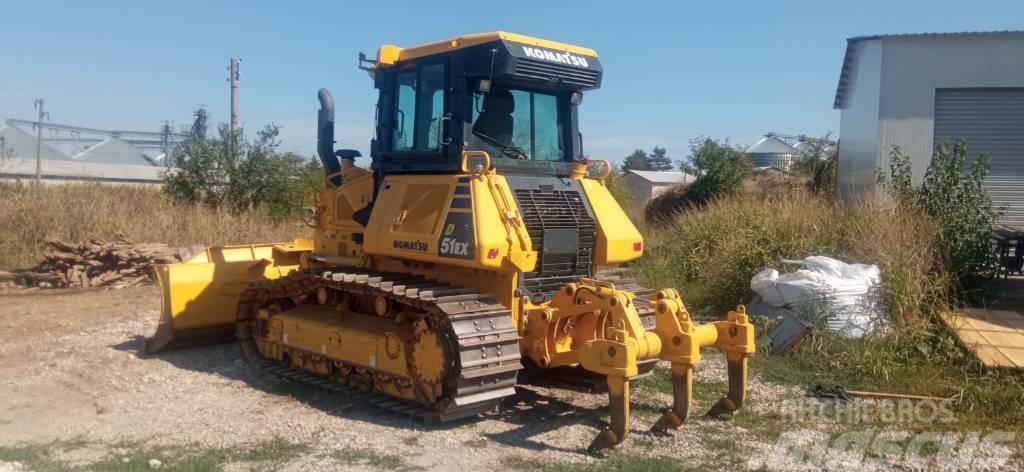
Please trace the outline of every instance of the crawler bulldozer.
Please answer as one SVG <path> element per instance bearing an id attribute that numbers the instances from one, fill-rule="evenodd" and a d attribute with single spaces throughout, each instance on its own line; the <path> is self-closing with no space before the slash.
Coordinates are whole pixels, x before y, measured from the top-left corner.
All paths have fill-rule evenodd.
<path id="1" fill-rule="evenodd" d="M 238 340 L 244 350 L 279 370 L 302 371 L 301 380 L 384 399 L 377 405 L 433 421 L 453 420 L 491 411 L 513 394 L 522 369 L 561 375 L 583 372 L 607 384 L 611 420 L 589 446 L 593 449 L 616 447 L 629 432 L 630 384 L 662 361 L 670 362 L 674 401 L 652 428 L 661 432 L 681 427 L 691 410 L 692 367 L 701 360 L 701 348 L 710 347 L 726 353 L 729 391 L 711 408 L 710 414 L 730 413 L 744 404 L 748 357 L 754 350 L 754 329 L 741 305 L 723 321 L 695 324 L 676 289 L 645 289 L 613 268 L 643 255 L 644 239 L 605 186 L 611 163 L 585 158 L 578 114 L 585 93 L 598 89 L 604 72 L 593 49 L 504 32 L 467 35 L 413 47 L 381 46 L 374 60 L 360 54 L 359 67 L 367 71 L 379 93 L 369 168 L 355 166 L 359 151 L 334 148 L 334 100 L 326 89 L 319 90 L 318 154 L 325 171 L 326 189 L 313 197 L 310 240 L 207 248 L 182 263 L 161 266 L 156 270 L 163 294 L 161 322 L 146 348 L 151 352 L 189 345 Z"/>

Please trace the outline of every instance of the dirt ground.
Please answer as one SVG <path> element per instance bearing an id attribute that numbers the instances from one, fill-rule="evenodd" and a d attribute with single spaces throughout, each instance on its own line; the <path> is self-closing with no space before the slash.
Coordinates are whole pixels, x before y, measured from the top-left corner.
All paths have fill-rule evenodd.
<path id="1" fill-rule="evenodd" d="M 494 414 L 450 424 L 430 427 L 308 386 L 291 383 L 260 371 L 245 361 L 234 344 L 185 349 L 154 356 L 139 355 L 145 337 L 153 334 L 158 316 L 159 294 L 154 286 L 121 290 L 45 291 L 0 295 L 0 330 L 7 335 L 0 345 L 0 454 L 0 470 L 22 471 L 41 467 L 99 469 L 113 456 L 129 466 L 141 460 L 144 466 L 170 468 L 185 455 L 207 450 L 248 452 L 213 456 L 212 464 L 231 470 L 269 469 L 276 470 L 449 470 L 542 469 L 556 466 L 629 468 L 632 458 L 657 458 L 648 469 L 665 466 L 736 470 L 771 455 L 781 430 L 807 428 L 786 423 L 779 416 L 785 402 L 803 397 L 801 388 L 768 383 L 752 372 L 749 401 L 742 413 L 727 421 L 699 416 L 723 391 L 726 378 L 722 356 L 709 354 L 696 370 L 696 413 L 679 433 L 655 436 L 647 430 L 670 400 L 669 394 L 648 386 L 649 378 L 636 383 L 632 432 L 624 447 L 610 459 L 589 455 L 585 449 L 606 417 L 604 395 L 525 385 Z M 37 446 L 50 456 L 44 461 L 25 451 Z M 776 469 L 771 461 L 753 464 Z M 719 387 L 718 391 L 699 391 L 701 387 Z"/>

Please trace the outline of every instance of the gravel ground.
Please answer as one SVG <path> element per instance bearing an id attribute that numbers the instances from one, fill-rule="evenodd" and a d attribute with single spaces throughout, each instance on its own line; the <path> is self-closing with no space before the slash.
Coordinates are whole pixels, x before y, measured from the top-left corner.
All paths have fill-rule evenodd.
<path id="1" fill-rule="evenodd" d="M 540 386 L 522 386 L 498 413 L 432 428 L 319 390 L 285 381 L 256 369 L 242 359 L 237 345 L 230 344 L 179 350 L 151 357 L 138 354 L 144 339 L 155 330 L 160 293 L 152 286 L 115 291 L 52 291 L 0 295 L 0 328 L 8 335 L 0 347 L 0 447 L 57 442 L 59 459 L 67 464 L 87 465 L 131 447 L 252 448 L 276 440 L 303 447 L 284 462 L 233 461 L 226 470 L 265 468 L 286 470 L 385 469 L 467 470 L 533 468 L 556 462 L 601 465 L 603 460 L 584 451 L 604 419 L 605 396 Z M 763 459 L 766 468 L 790 468 L 785 462 L 773 462 L 776 442 L 782 430 L 832 431 L 836 425 L 823 423 L 792 425 L 779 416 L 785 402 L 803 397 L 799 388 L 765 382 L 754 372 L 751 377 L 749 402 L 741 415 L 728 422 L 695 415 L 679 433 L 655 436 L 647 431 L 660 409 L 670 404 L 670 395 L 639 385 L 635 392 L 632 432 L 619 457 L 660 456 L 679 460 L 682 465 L 734 470 Z M 709 353 L 695 371 L 698 382 L 725 385 L 724 357 Z M 712 393 L 696 391 L 695 412 L 702 412 L 716 399 Z M 0 470 L 27 470 L 25 464 L 0 461 Z M 837 469 L 878 468 L 852 462 Z"/>

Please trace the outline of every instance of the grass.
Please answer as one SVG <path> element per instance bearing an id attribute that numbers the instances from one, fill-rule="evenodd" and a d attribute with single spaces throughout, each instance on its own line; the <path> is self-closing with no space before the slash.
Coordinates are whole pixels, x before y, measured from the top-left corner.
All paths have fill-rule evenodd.
<path id="1" fill-rule="evenodd" d="M 254 212 L 238 214 L 225 210 L 174 203 L 155 188 L 131 185 L 116 185 L 97 183 L 33 186 L 0 182 L 0 221 L 4 221 L 4 229 L 0 234 L 0 270 L 29 267 L 38 263 L 46 251 L 45 242 L 49 239 L 79 242 L 94 238 L 109 239 L 121 236 L 135 242 L 162 242 L 173 246 L 234 244 L 281 241 L 307 236 L 310 230 L 298 224 L 274 224 L 264 213 Z"/>
<path id="2" fill-rule="evenodd" d="M 346 447 L 332 455 L 334 459 L 344 465 L 352 466 L 355 465 L 360 465 L 379 470 L 396 471 L 408 471 L 417 470 L 420 468 L 409 464 L 405 461 L 404 457 L 398 454 L 393 454 L 383 453 L 371 448 L 364 448 Z"/>
<path id="3" fill-rule="evenodd" d="M 648 286 L 680 288 L 688 307 L 698 315 L 719 315 L 749 299 L 751 276 L 765 268 L 786 269 L 782 259 L 799 259 L 812 255 L 824 255 L 848 261 L 879 265 L 885 277 L 880 295 L 894 322 L 901 326 L 920 327 L 928 316 L 929 302 L 944 297 L 943 287 L 947 277 L 933 270 L 936 247 L 934 239 L 936 224 L 926 216 L 900 207 L 886 208 L 867 202 L 849 208 L 799 189 L 775 195 L 749 194 L 714 200 L 702 209 L 691 209 L 666 226 L 647 228 L 645 256 L 634 265 L 638 277 Z"/>
<path id="4" fill-rule="evenodd" d="M 58 441 L 42 444 L 25 444 L 13 446 L 0 446 L 0 462 L 19 462 L 30 471 L 41 472 L 76 470 L 83 470 L 103 472 L 141 472 L 153 470 L 149 463 L 153 458 L 161 462 L 160 470 L 184 472 L 222 471 L 225 464 L 240 462 L 253 463 L 259 469 L 275 470 L 291 459 L 298 457 L 310 451 L 307 445 L 290 442 L 280 438 L 274 438 L 244 448 L 236 449 L 202 447 L 194 444 L 178 446 L 157 446 L 131 442 L 109 445 L 79 441 Z M 71 464 L 59 459 L 59 453 L 87 447 L 93 447 L 108 451 L 100 459 L 86 464 Z"/>
<path id="5" fill-rule="evenodd" d="M 579 463 L 528 458 L 516 455 L 505 457 L 502 462 L 503 467 L 510 470 L 519 470 L 553 472 L 602 472 L 621 471 L 654 472 L 674 472 L 690 470 L 705 470 L 701 468 L 693 468 L 685 467 L 679 460 L 661 456 L 644 456 L 612 452 L 607 457 L 596 463 Z"/>
<path id="6" fill-rule="evenodd" d="M 1019 430 L 1024 422 L 1024 375 L 984 370 L 963 348 L 956 336 L 938 320 L 938 313 L 956 306 L 950 275 L 944 270 L 940 255 L 939 224 L 918 210 L 900 206 L 884 207 L 870 200 L 847 206 L 796 188 L 767 193 L 755 189 L 739 196 L 717 199 L 702 207 L 685 210 L 666 225 L 645 228 L 646 255 L 633 265 L 634 272 L 647 287 L 677 287 L 692 314 L 699 319 L 720 318 L 727 310 L 750 299 L 750 278 L 765 267 L 787 270 L 781 259 L 800 259 L 812 255 L 825 255 L 845 261 L 879 265 L 883 279 L 877 295 L 890 323 L 889 331 L 858 340 L 840 338 L 821 331 L 791 354 L 780 356 L 759 353 L 751 358 L 751 370 L 770 380 L 808 387 L 818 383 L 844 386 L 853 389 L 940 396 L 958 395 L 960 428 L 997 427 Z M 651 379 L 653 389 L 670 392 L 667 374 Z M 753 314 L 759 334 L 765 334 L 773 321 Z M 694 385 L 695 397 L 704 388 Z"/>
<path id="7" fill-rule="evenodd" d="M 487 447 L 491 444 L 491 441 L 485 438 L 474 439 L 462 442 L 467 446 L 474 449 L 483 449 Z"/>
<path id="8" fill-rule="evenodd" d="M 844 339 L 820 334 L 798 347 L 794 352 L 782 356 L 761 354 L 751 357 L 751 369 L 768 380 L 805 386 L 818 384 L 843 386 L 851 390 L 862 390 L 957 398 L 956 422 L 948 426 L 957 430 L 996 429 L 1024 430 L 1024 376 L 1019 373 L 983 370 L 979 364 L 956 345 L 951 335 L 941 332 L 933 336 L 896 334 L 858 339 Z"/>

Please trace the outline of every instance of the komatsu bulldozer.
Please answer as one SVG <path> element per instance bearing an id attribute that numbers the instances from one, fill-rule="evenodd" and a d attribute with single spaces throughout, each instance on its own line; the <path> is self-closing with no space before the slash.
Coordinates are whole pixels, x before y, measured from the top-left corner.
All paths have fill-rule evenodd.
<path id="1" fill-rule="evenodd" d="M 584 93 L 599 88 L 603 69 L 593 49 L 504 32 L 467 35 L 413 47 L 381 46 L 374 61 L 360 55 L 359 67 L 368 71 L 379 94 L 369 170 L 354 165 L 359 151 L 334 149 L 334 102 L 328 90 L 319 90 L 318 153 L 325 171 L 326 189 L 315 196 L 311 240 L 208 248 L 182 263 L 157 267 L 163 294 L 161 323 L 146 347 L 150 351 L 237 339 L 245 350 L 284 369 L 301 370 L 307 380 L 382 396 L 382 406 L 441 422 L 494 410 L 502 400 L 512 395 L 524 364 L 545 372 L 585 371 L 607 383 L 611 420 L 590 445 L 593 450 L 619 446 L 629 430 L 630 383 L 662 360 L 670 363 L 675 402 L 652 427 L 659 432 L 679 428 L 690 413 L 693 366 L 701 360 L 701 347 L 713 347 L 726 353 L 729 390 L 708 413 L 732 413 L 745 401 L 748 356 L 754 351 L 754 329 L 741 305 L 723 321 L 695 324 L 674 288 L 648 289 L 607 269 L 641 257 L 644 247 L 641 235 L 605 186 L 611 164 L 585 158 L 578 114 Z"/>

